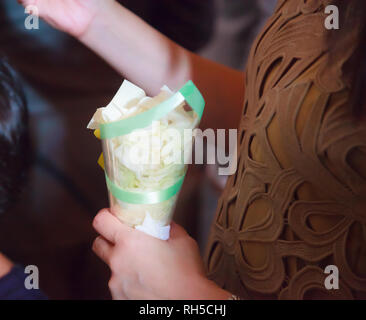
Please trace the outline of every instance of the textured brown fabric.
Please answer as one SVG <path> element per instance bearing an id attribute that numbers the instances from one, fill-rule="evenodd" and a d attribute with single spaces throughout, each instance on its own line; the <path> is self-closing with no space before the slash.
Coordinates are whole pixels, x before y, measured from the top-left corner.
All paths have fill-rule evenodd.
<path id="1" fill-rule="evenodd" d="M 359 28 L 357 21 L 346 37 L 340 38 L 331 64 L 329 58 L 328 31 L 324 28 L 325 15 L 324 6 L 332 3 L 328 0 L 280 0 L 274 13 L 255 42 L 251 52 L 246 72 L 246 97 L 239 132 L 238 167 L 236 174 L 230 177 L 219 203 L 207 250 L 206 260 L 209 277 L 231 292 L 245 298 L 263 298 L 274 299 L 365 298 L 366 294 L 366 123 L 354 117 L 348 101 L 351 83 L 348 62 L 359 40 Z M 324 284 L 326 265 L 335 265 L 339 268 L 340 290 L 326 290 Z M 355 2 L 349 1 L 347 6 L 352 6 Z"/>

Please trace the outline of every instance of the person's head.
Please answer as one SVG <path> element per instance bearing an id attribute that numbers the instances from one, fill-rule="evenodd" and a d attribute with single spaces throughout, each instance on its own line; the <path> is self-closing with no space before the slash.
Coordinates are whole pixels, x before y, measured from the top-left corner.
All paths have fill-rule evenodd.
<path id="1" fill-rule="evenodd" d="M 30 147 L 28 131 L 28 113 L 24 95 L 19 81 L 14 72 L 6 61 L 0 58 L 0 214 L 8 210 L 11 205 L 15 203 L 26 178 L 27 171 L 30 161 Z"/>

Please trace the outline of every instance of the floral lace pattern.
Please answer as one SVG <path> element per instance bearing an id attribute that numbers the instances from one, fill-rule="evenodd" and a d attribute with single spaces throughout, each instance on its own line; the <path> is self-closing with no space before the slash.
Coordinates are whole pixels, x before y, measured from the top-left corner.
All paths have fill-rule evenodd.
<path id="1" fill-rule="evenodd" d="M 336 60 L 330 65 L 324 9 L 331 0 L 279 0 L 275 12 L 259 35 L 252 48 L 246 72 L 246 97 L 239 131 L 238 170 L 228 181 L 224 192 L 219 201 L 216 215 L 209 241 L 206 258 L 208 276 L 229 291 L 243 298 L 300 299 L 339 298 L 343 299 L 366 298 L 366 124 L 354 118 L 349 106 L 350 83 L 346 65 L 356 47 L 358 25 L 347 38 L 342 39 L 335 56 Z M 324 285 L 325 275 L 324 270 L 327 265 L 335 265 L 339 268 L 340 290 L 327 290 Z"/>

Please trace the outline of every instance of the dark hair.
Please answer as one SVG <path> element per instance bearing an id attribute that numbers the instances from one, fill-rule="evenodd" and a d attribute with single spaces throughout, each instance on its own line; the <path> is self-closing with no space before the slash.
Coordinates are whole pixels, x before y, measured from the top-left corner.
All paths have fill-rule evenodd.
<path id="1" fill-rule="evenodd" d="M 328 40 L 330 46 L 335 48 L 343 44 L 337 42 L 337 38 L 345 38 L 355 35 L 355 41 L 357 41 L 357 47 L 350 59 L 345 63 L 343 72 L 350 80 L 351 85 L 350 98 L 350 102 L 356 116 L 366 116 L 366 0 L 333 0 L 332 3 L 338 6 L 340 16 L 340 29 L 331 31 L 330 32 Z M 332 56 L 332 51 L 330 57 L 330 63 L 334 62 Z"/>
<path id="2" fill-rule="evenodd" d="M 10 205 L 15 203 L 20 193 L 25 181 L 31 157 L 30 150 L 31 152 L 28 129 L 28 113 L 24 94 L 18 78 L 15 73 L 6 61 L 0 58 L 0 214 L 9 209 Z"/>

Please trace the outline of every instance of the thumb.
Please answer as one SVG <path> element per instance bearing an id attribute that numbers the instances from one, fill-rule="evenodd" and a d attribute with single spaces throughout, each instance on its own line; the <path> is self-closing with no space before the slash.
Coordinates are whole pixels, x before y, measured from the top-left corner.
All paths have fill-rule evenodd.
<path id="1" fill-rule="evenodd" d="M 170 239 L 176 239 L 187 236 L 188 234 L 185 229 L 181 226 L 174 222 L 171 223 Z"/>

